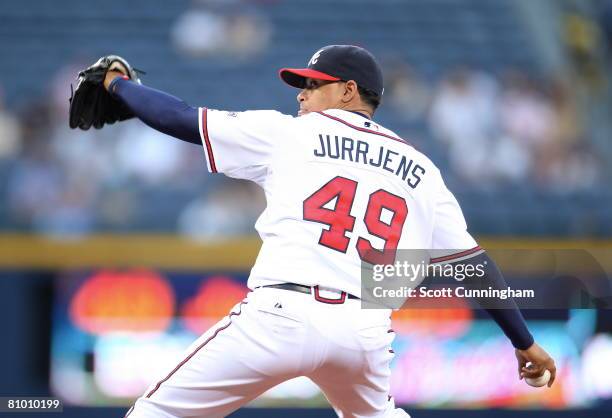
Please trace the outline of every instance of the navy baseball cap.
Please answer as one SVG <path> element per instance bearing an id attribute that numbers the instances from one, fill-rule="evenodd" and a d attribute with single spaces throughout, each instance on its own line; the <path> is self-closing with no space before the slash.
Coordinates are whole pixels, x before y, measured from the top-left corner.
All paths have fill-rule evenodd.
<path id="1" fill-rule="evenodd" d="M 345 81 L 354 80 L 357 85 L 382 97 L 384 89 L 382 71 L 374 56 L 369 52 L 361 47 L 350 45 L 331 45 L 318 50 L 309 61 L 307 68 L 283 68 L 279 71 L 279 75 L 284 82 L 296 88 L 304 88 L 306 78 L 333 81 Z"/>

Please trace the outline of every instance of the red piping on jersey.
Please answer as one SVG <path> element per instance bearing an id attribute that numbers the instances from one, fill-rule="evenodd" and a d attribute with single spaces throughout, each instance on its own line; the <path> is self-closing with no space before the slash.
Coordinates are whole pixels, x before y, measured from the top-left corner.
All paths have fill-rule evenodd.
<path id="1" fill-rule="evenodd" d="M 226 329 L 232 324 L 231 317 L 240 315 L 242 310 L 242 306 L 249 302 L 241 302 L 238 312 L 232 312 L 229 314 L 230 322 L 226 325 L 222 327 L 217 329 L 214 334 L 201 344 L 188 356 L 180 363 L 163 379 L 156 384 L 155 388 L 150 391 L 146 396 L 146 398 L 150 398 L 159 388 L 166 381 L 175 373 L 201 349 L 218 335 L 221 331 Z"/>
<path id="2" fill-rule="evenodd" d="M 209 137 L 208 133 L 207 124 L 207 108 L 203 108 L 201 113 L 201 117 L 202 135 L 204 139 L 205 144 L 205 148 L 206 148 L 212 174 L 213 173 L 217 173 L 216 165 L 215 163 L 214 156 Z"/>
<path id="3" fill-rule="evenodd" d="M 356 126 L 344 120 L 337 117 L 332 116 L 321 111 L 317 112 L 318 113 L 324 116 L 341 123 L 359 131 L 373 134 L 381 136 L 403 143 L 407 145 L 411 146 L 413 145 L 400 138 L 380 132 Z"/>
<path id="4" fill-rule="evenodd" d="M 454 259 L 463 257 L 472 254 L 481 250 L 481 246 L 479 246 L 474 247 L 474 248 L 457 253 L 441 257 L 435 258 L 430 259 L 430 263 L 435 263 L 444 261 L 448 261 Z"/>

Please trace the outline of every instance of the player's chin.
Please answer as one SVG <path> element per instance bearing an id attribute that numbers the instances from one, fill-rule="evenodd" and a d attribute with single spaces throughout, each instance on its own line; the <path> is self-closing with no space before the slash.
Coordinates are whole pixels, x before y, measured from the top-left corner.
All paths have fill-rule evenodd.
<path id="1" fill-rule="evenodd" d="M 306 109 L 299 109 L 297 114 L 298 116 L 302 116 L 306 114 L 310 113 L 310 111 Z"/>

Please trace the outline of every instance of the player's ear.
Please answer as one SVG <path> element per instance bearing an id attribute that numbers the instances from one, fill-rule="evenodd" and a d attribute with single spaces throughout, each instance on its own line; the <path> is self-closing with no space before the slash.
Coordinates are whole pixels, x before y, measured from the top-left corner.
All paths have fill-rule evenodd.
<path id="1" fill-rule="evenodd" d="M 345 83 L 344 84 L 344 93 L 342 99 L 343 103 L 347 103 L 353 100 L 356 95 L 358 95 L 358 88 L 356 83 L 354 80 L 350 80 Z"/>

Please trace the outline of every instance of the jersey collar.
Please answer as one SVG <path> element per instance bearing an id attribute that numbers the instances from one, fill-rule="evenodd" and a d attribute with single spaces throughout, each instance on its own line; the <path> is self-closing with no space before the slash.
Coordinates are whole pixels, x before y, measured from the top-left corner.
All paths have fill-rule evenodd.
<path id="1" fill-rule="evenodd" d="M 371 118 L 367 115 L 363 113 L 356 111 L 350 111 L 348 112 L 353 113 L 369 120 L 371 120 Z"/>
<path id="2" fill-rule="evenodd" d="M 383 127 L 372 120 L 363 116 L 362 114 L 356 112 L 339 109 L 328 109 L 319 113 L 321 113 L 334 117 L 359 129 L 365 129 L 382 135 L 387 136 L 405 143 L 409 143 L 402 139 L 394 132 Z"/>
<path id="3" fill-rule="evenodd" d="M 361 112 L 341 109 L 328 109 L 323 112 L 328 114 L 339 118 L 356 125 L 369 127 L 377 124 L 365 114 Z"/>
<path id="4" fill-rule="evenodd" d="M 360 124 L 364 124 L 364 119 L 372 123 L 376 123 L 365 114 L 361 112 L 349 110 L 339 109 L 328 109 L 323 111 L 324 112 L 354 123 Z"/>

